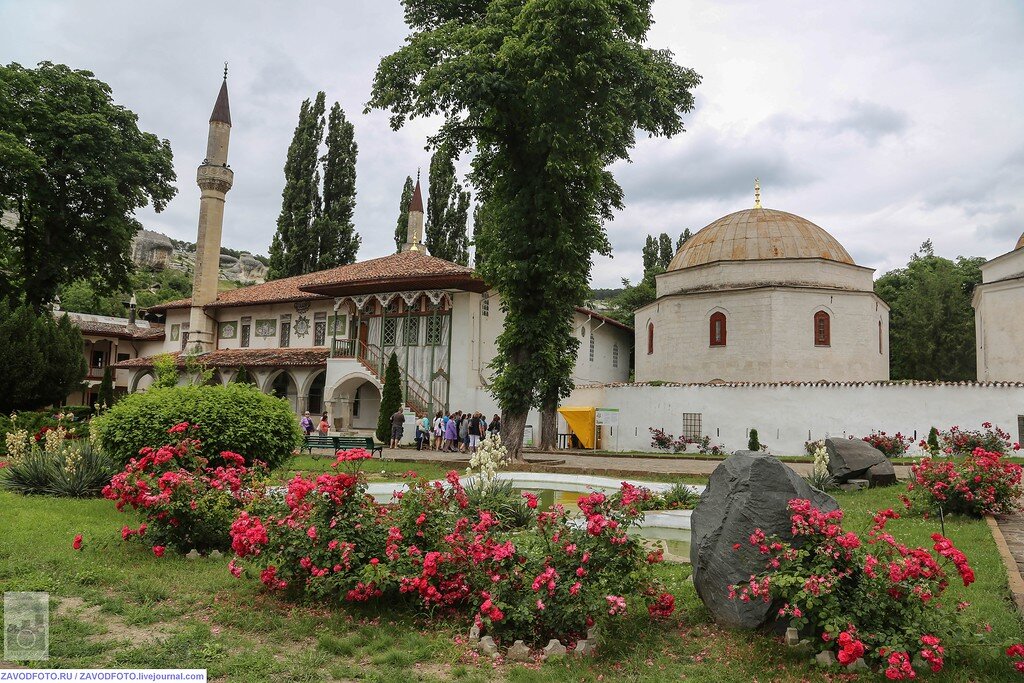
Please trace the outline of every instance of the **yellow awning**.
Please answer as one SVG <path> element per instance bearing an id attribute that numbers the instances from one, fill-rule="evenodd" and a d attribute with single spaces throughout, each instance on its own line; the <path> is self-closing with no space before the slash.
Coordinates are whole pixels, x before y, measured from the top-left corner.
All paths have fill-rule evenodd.
<path id="1" fill-rule="evenodd" d="M 560 407 L 558 411 L 566 421 L 570 429 L 585 448 L 594 449 L 595 427 L 595 419 L 596 407 Z"/>

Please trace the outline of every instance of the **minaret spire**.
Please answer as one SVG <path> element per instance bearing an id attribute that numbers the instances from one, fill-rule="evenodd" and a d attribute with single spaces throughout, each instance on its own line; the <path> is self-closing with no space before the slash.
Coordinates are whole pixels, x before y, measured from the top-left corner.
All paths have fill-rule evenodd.
<path id="1" fill-rule="evenodd" d="M 224 77 L 209 123 L 208 142 L 206 156 L 197 171 L 197 183 L 201 190 L 200 206 L 191 310 L 188 333 L 183 348 L 189 352 L 202 353 L 214 350 L 216 342 L 215 323 L 207 314 L 203 307 L 216 301 L 218 287 L 220 251 L 226 195 L 233 185 L 233 171 L 228 167 L 227 159 L 231 125 L 226 78 L 226 63 Z"/>
<path id="2" fill-rule="evenodd" d="M 420 173 L 418 168 L 417 175 L 417 180 L 408 209 L 408 223 L 407 240 L 403 247 L 402 251 L 414 251 L 425 252 L 423 244 L 424 212 L 422 195 L 420 181 Z"/>
<path id="3" fill-rule="evenodd" d="M 759 178 L 755 178 L 754 186 L 754 190 L 755 200 L 754 208 L 762 208 L 761 204 L 760 189 L 760 185 Z"/>

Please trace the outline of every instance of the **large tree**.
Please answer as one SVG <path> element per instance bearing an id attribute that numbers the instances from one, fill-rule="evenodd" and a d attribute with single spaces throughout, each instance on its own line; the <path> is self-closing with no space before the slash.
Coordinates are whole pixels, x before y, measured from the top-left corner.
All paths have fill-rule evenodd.
<path id="1" fill-rule="evenodd" d="M 403 244 L 407 241 L 408 231 L 409 207 L 411 202 L 414 190 L 414 185 L 411 176 L 407 176 L 405 181 L 400 199 L 400 209 L 395 231 L 396 252 L 401 251 Z"/>
<path id="2" fill-rule="evenodd" d="M 270 249 L 269 279 L 277 279 L 312 272 L 316 268 L 319 243 L 311 229 L 321 206 L 318 171 L 319 151 L 324 129 L 325 93 L 320 91 L 313 102 L 306 98 L 300 106 L 299 119 L 290 144 L 284 169 L 285 186 L 282 192 L 282 208 Z"/>
<path id="3" fill-rule="evenodd" d="M 5 390 L 0 393 L 0 414 L 7 414 L 16 410 L 30 410 L 60 403 L 71 392 L 79 387 L 86 373 L 85 359 L 82 351 L 84 342 L 80 332 L 65 315 L 56 320 L 48 310 L 37 312 L 28 304 L 12 304 L 0 298 L 0 367 L 5 368 Z"/>
<path id="4" fill-rule="evenodd" d="M 652 21 L 650 0 L 516 0 L 403 0 L 406 21 L 413 31 L 402 48 L 380 61 L 369 106 L 391 109 L 393 127 L 399 128 L 410 118 L 442 114 L 446 121 L 432 143 L 450 144 L 459 152 L 475 148 L 471 179 L 488 205 L 488 216 L 478 242 L 480 274 L 499 292 L 506 317 L 504 330 L 498 338 L 492 390 L 503 410 L 503 433 L 515 457 L 521 457 L 522 436 L 528 411 L 569 393 L 578 340 L 572 330 L 572 311 L 586 298 L 593 253 L 611 253 L 603 225 L 622 204 L 622 192 L 607 166 L 627 157 L 638 127 L 658 136 L 682 132 L 681 114 L 693 108 L 691 89 L 700 82 L 697 73 L 673 63 L 671 53 L 643 46 Z"/>
<path id="5" fill-rule="evenodd" d="M 426 245 L 429 252 L 433 256 L 464 265 L 468 265 L 469 255 L 469 241 L 467 233 L 468 209 L 470 202 L 470 193 L 464 190 L 457 180 L 454 163 L 455 157 L 451 145 L 443 144 L 432 155 L 429 172 L 429 188 L 425 219 Z"/>
<path id="6" fill-rule="evenodd" d="M 0 67 L 0 217 L 0 252 L 0 294 L 13 302 L 21 297 L 38 311 L 51 300 L 62 285 L 86 277 L 110 290 L 126 287 L 131 269 L 130 242 L 141 226 L 133 212 L 150 203 L 160 212 L 175 194 L 175 178 L 169 141 L 139 130 L 135 113 L 113 102 L 110 87 L 88 72 L 42 61 L 35 70 L 15 63 Z"/>
<path id="7" fill-rule="evenodd" d="M 314 230 L 319 238 L 317 268 L 322 269 L 354 263 L 361 240 L 354 227 L 353 216 L 356 200 L 356 161 L 358 149 L 355 141 L 353 124 L 347 120 L 338 102 L 332 106 L 328 119 L 326 139 L 327 151 L 322 159 L 324 167 L 323 180 L 323 207 L 322 214 Z"/>
<path id="8" fill-rule="evenodd" d="M 892 379 L 943 380 L 957 381 L 976 379 L 975 315 L 971 304 L 974 287 L 981 282 L 980 265 L 985 259 L 960 257 L 954 261 L 936 256 L 929 239 L 911 259 L 906 267 L 888 272 L 875 282 L 875 291 L 890 307 L 890 366 Z"/>
<path id="9" fill-rule="evenodd" d="M 670 236 L 666 233 L 659 234 L 659 264 L 662 270 L 667 270 L 670 263 L 675 253 L 673 246 L 673 242 Z"/>

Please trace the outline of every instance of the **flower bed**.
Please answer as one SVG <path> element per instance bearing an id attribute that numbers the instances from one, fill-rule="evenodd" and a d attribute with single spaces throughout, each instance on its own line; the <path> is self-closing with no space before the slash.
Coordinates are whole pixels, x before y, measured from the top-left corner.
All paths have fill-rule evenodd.
<path id="1" fill-rule="evenodd" d="M 198 428 L 183 422 L 168 430 L 172 443 L 156 448 L 143 448 L 138 459 L 132 458 L 123 471 L 115 475 L 102 492 L 105 498 L 115 501 L 118 511 L 128 506 L 143 513 L 146 521 L 136 529 L 126 526 L 122 529 L 122 538 L 144 537 L 159 556 L 167 546 L 184 553 L 192 549 L 202 552 L 217 549 L 226 550 L 230 544 L 229 528 L 240 510 L 263 490 L 265 469 L 259 461 L 247 468 L 243 456 L 227 451 L 220 453 L 220 459 L 224 464 L 209 468 L 209 461 L 199 455 Z"/>
<path id="2" fill-rule="evenodd" d="M 532 519 L 526 528 L 510 528 L 485 509 L 467 516 L 469 501 L 456 472 L 449 472 L 444 483 L 415 479 L 393 504 L 381 505 L 365 494 L 365 482 L 358 465 L 371 454 L 355 450 L 339 452 L 336 465 L 341 471 L 311 479 L 295 476 L 281 499 L 270 497 L 256 501 L 231 525 L 232 547 L 238 557 L 230 564 L 235 576 L 256 572 L 267 588 L 329 604 L 372 601 L 387 596 L 422 608 L 464 614 L 496 637 L 519 638 L 536 643 L 552 637 L 571 641 L 582 636 L 590 625 L 640 608 L 659 619 L 673 612 L 674 600 L 667 592 L 660 595 L 650 567 L 661 560 L 660 553 L 649 553 L 625 530 L 641 517 L 642 491 L 625 487 L 614 500 L 598 492 L 581 498 L 579 504 L 584 516 L 577 524 L 560 508 L 537 510 L 536 499 L 525 493 Z"/>
<path id="3" fill-rule="evenodd" d="M 905 436 L 898 432 L 894 435 L 890 435 L 883 431 L 873 431 L 867 436 L 862 437 L 862 440 L 868 443 L 890 458 L 897 457 L 901 457 L 906 454 L 914 438 Z"/>
<path id="4" fill-rule="evenodd" d="M 938 437 L 941 451 L 948 455 L 959 456 L 964 456 L 972 454 L 979 448 L 987 452 L 1003 454 L 1007 454 L 1012 450 L 1020 450 L 1021 445 L 1017 443 L 1011 443 L 1011 435 L 988 421 L 981 425 L 983 430 L 966 430 L 956 426 L 951 427 L 948 431 L 939 432 Z"/>
<path id="5" fill-rule="evenodd" d="M 942 599 L 952 577 L 958 577 L 966 587 L 976 580 L 965 555 L 940 534 L 934 534 L 932 549 L 906 547 L 884 530 L 887 522 L 900 516 L 890 508 L 874 515 L 874 524 L 864 537 L 842 528 L 842 510 L 825 513 L 811 506 L 810 500 L 790 500 L 792 534 L 803 542 L 799 548 L 755 530 L 749 540 L 766 558 L 767 570 L 747 583 L 730 589 L 732 596 L 740 600 L 779 601 L 779 618 L 789 618 L 791 626 L 817 639 L 821 649 L 836 649 L 839 663 L 846 666 L 861 658 L 883 670 L 889 679 L 915 678 L 911 662 L 917 654 L 935 671 L 942 670 L 949 642 L 962 642 L 961 626 L 956 611 Z"/>
<path id="6" fill-rule="evenodd" d="M 1018 507 L 1018 498 L 1024 491 L 1021 486 L 1022 467 L 1016 463 L 1010 462 L 999 452 L 991 452 L 978 448 L 962 459 L 926 458 L 911 467 L 912 479 L 908 486 L 908 491 L 918 507 L 928 510 L 940 507 L 947 513 L 959 513 L 979 516 L 1012 512 Z"/>

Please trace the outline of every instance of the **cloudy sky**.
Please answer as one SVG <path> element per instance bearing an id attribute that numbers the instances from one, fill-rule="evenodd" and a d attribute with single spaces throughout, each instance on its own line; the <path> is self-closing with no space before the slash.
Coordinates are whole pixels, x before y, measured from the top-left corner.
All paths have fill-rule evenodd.
<path id="1" fill-rule="evenodd" d="M 902 265 L 922 241 L 931 237 L 939 254 L 995 256 L 1011 249 L 1024 226 L 1024 4 L 1017 0 L 837 3 L 803 0 L 772 3 L 736 0 L 656 0 L 651 46 L 671 48 L 679 63 L 696 69 L 703 76 L 695 111 L 686 117 L 687 132 L 672 140 L 641 139 L 630 162 L 614 169 L 626 193 L 626 207 L 608 227 L 615 257 L 595 259 L 593 286 L 612 286 L 641 274 L 640 253 L 645 234 L 697 229 L 730 212 L 751 206 L 753 177 L 760 176 L 764 205 L 802 215 L 835 234 L 859 263 L 884 271 Z M 180 191 L 164 213 L 140 212 L 145 226 L 177 238 L 195 240 L 199 193 L 193 174 L 205 151 L 206 128 L 225 60 L 230 62 L 229 81 L 233 126 L 229 161 L 237 175 L 228 199 L 224 245 L 266 254 L 279 212 L 283 164 L 301 100 L 325 89 L 329 103 L 338 100 L 354 122 L 359 146 L 357 228 L 363 239 L 360 259 L 389 254 L 403 178 L 430 163 L 424 142 L 439 122 L 422 120 L 393 133 L 383 112 L 362 113 L 378 60 L 398 47 L 406 33 L 398 0 L 268 1 L 0 0 L 0 61 L 28 64 L 49 60 L 92 71 L 113 88 L 115 100 L 138 113 L 141 128 L 171 140 Z"/>

